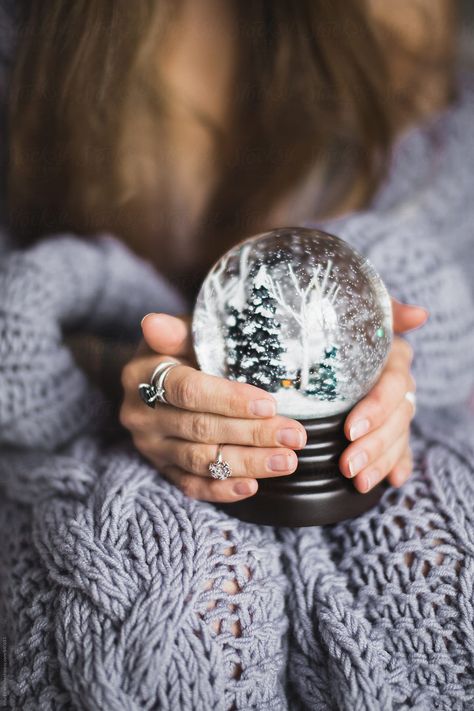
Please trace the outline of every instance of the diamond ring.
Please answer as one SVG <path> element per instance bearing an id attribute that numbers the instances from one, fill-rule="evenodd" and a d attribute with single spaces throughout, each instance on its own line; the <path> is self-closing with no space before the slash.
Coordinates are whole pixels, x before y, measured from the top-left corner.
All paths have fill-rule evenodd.
<path id="1" fill-rule="evenodd" d="M 216 460 L 209 464 L 208 468 L 212 477 L 216 479 L 222 480 L 226 479 L 231 476 L 232 470 L 228 462 L 224 461 L 222 457 L 222 452 L 223 444 L 219 444 L 218 447 Z"/>

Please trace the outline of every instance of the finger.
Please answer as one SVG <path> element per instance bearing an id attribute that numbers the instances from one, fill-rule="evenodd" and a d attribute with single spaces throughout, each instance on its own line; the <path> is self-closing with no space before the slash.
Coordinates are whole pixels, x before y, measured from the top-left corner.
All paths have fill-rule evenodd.
<path id="1" fill-rule="evenodd" d="M 396 409 L 382 425 L 365 436 L 358 439 L 347 447 L 341 455 L 339 463 L 341 472 L 346 476 L 352 478 L 365 468 L 379 459 L 382 454 L 390 448 L 392 444 L 409 431 L 409 425 L 413 415 L 413 405 L 404 397 Z"/>
<path id="2" fill-rule="evenodd" d="M 415 392 L 416 384 L 409 370 L 409 362 L 411 350 L 407 343 L 408 348 L 398 347 L 395 353 L 390 356 L 389 360 L 378 381 L 366 397 L 361 400 L 351 411 L 345 421 L 344 430 L 347 438 L 351 441 L 355 441 L 369 432 L 381 426 L 393 412 L 405 397 L 407 391 Z"/>
<path id="3" fill-rule="evenodd" d="M 278 448 L 258 448 L 226 444 L 222 449 L 222 458 L 231 466 L 232 476 L 258 478 L 272 477 L 291 474 L 296 470 L 298 463 L 297 456 L 293 450 Z M 217 444 L 203 444 L 171 438 L 167 438 L 160 443 L 160 457 L 165 459 L 168 463 L 186 471 L 201 476 L 210 477 L 209 464 L 217 459 Z"/>
<path id="4" fill-rule="evenodd" d="M 141 325 L 144 338 L 148 346 L 155 352 L 176 356 L 189 356 L 193 353 L 190 321 L 188 317 L 176 317 L 161 313 L 150 313 L 143 318 Z"/>
<path id="5" fill-rule="evenodd" d="M 392 346 L 386 363 L 385 368 L 394 369 L 398 368 L 403 369 L 411 366 L 413 359 L 413 347 L 402 337 L 398 336 L 394 336 Z"/>
<path id="6" fill-rule="evenodd" d="M 393 298 L 392 299 L 393 329 L 396 334 L 405 333 L 420 327 L 426 322 L 429 316 L 428 310 L 420 306 L 404 304 Z"/>
<path id="7" fill-rule="evenodd" d="M 361 493 L 366 493 L 369 491 L 387 476 L 401 457 L 407 446 L 408 438 L 408 434 L 404 433 L 395 443 L 376 460 L 370 464 L 358 474 L 354 477 L 354 487 Z"/>
<path id="8" fill-rule="evenodd" d="M 169 370 L 165 383 L 166 399 L 170 404 L 182 409 L 203 413 L 208 412 L 234 417 L 252 418 L 259 417 L 270 417 L 276 415 L 276 403 L 271 394 L 255 386 L 246 383 L 242 383 L 207 374 L 185 365 L 180 365 Z"/>
<path id="9" fill-rule="evenodd" d="M 207 479 L 203 477 L 192 474 L 173 466 L 169 466 L 161 470 L 164 476 L 173 483 L 186 495 L 195 499 L 213 502 L 228 503 L 246 498 L 255 494 L 258 488 L 258 484 L 255 479 L 231 477 L 225 480 L 218 480 L 211 478 Z"/>
<path id="10" fill-rule="evenodd" d="M 166 399 L 168 403 L 182 409 L 198 412 L 212 412 L 226 416 L 250 418 L 270 417 L 276 414 L 276 403 L 271 394 L 253 385 L 233 381 L 203 373 L 178 361 L 178 366 L 171 369 L 166 376 L 164 386 Z M 152 372 L 160 363 L 171 360 L 169 356 L 138 358 L 127 364 L 122 372 L 122 384 L 127 397 L 128 406 L 143 404 L 140 399 L 138 388 L 140 383 L 149 381 Z"/>
<path id="11" fill-rule="evenodd" d="M 195 442 L 214 444 L 218 442 L 259 447 L 269 447 L 282 446 L 300 450 L 305 445 L 307 438 L 306 430 L 299 422 L 278 415 L 271 418 L 248 420 L 250 419 L 227 417 L 210 413 L 192 412 L 169 406 L 164 405 L 151 412 L 155 418 L 157 432 L 166 437 L 174 437 Z"/>
<path id="12" fill-rule="evenodd" d="M 398 488 L 406 482 L 413 472 L 413 460 L 410 447 L 406 448 L 405 452 L 389 474 L 388 476 L 388 480 L 391 485 Z"/>

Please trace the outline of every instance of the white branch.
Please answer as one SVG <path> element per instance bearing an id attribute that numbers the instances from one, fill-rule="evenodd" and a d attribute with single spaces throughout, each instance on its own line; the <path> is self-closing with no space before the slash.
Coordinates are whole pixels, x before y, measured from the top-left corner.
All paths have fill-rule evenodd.
<path id="1" fill-rule="evenodd" d="M 264 284 L 270 295 L 277 303 L 280 307 L 294 318 L 300 326 L 301 324 L 301 316 L 286 302 L 282 292 L 281 284 L 279 282 L 275 283 L 269 272 L 265 272 L 264 277 Z"/>
<path id="2" fill-rule="evenodd" d="M 246 287 L 247 277 L 249 270 L 248 258 L 250 250 L 250 245 L 245 245 L 240 249 L 239 264 L 239 273 L 238 277 L 235 281 L 235 287 L 234 292 L 231 296 L 233 303 L 238 310 L 242 310 L 244 306 L 246 297 Z"/>
<path id="3" fill-rule="evenodd" d="M 333 263 L 331 259 L 328 259 L 328 260 L 325 273 L 323 279 L 320 289 L 323 296 L 326 288 L 329 275 L 332 269 L 332 265 Z"/>
<path id="4" fill-rule="evenodd" d="M 288 264 L 288 271 L 294 287 L 297 294 L 301 296 L 302 294 L 302 290 L 300 286 L 297 278 L 294 272 L 291 264 Z"/>

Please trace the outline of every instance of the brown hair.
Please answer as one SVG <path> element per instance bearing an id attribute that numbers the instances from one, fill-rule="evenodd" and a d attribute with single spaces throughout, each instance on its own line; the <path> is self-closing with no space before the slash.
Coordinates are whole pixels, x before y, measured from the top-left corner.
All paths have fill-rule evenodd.
<path id="1" fill-rule="evenodd" d="M 159 124 L 167 115 L 168 99 L 156 67 L 156 51 L 179 3 L 153 0 L 101 2 L 95 1 L 31 0 L 23 23 L 18 57 L 12 83 L 10 110 L 10 149 L 8 191 L 11 225 L 19 240 L 26 244 L 44 234 L 70 230 L 83 235 L 110 229 L 134 247 L 138 231 L 160 244 L 164 270 L 173 273 L 172 235 L 162 236 L 153 221 L 153 197 L 158 185 L 156 171 L 160 159 Z M 194 276 L 199 280 L 212 261 L 238 238 L 264 227 L 268 209 L 302 179 L 317 162 L 338 176 L 327 196 L 328 208 L 350 190 L 355 174 L 361 179 L 367 199 L 381 178 L 396 126 L 400 124 L 400 100 L 392 91 L 384 54 L 368 19 L 364 0 L 254 0 L 247 2 L 233 1 L 238 50 L 229 125 L 225 131 L 208 123 L 214 136 L 219 179 L 209 199 L 195 238 L 199 255 Z M 142 144 L 136 152 L 124 150 L 121 142 L 125 125 L 132 125 Z"/>

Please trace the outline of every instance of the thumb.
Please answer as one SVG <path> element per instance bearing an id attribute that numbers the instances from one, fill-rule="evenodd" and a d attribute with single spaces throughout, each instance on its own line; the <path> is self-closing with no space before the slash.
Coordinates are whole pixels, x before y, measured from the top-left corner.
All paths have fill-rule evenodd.
<path id="1" fill-rule="evenodd" d="M 150 313 L 143 318 L 141 324 L 144 339 L 148 346 L 155 352 L 164 354 L 177 356 L 192 357 L 193 353 L 190 323 L 190 318 L 186 316 L 182 317 L 176 317 L 161 313 Z"/>
<path id="2" fill-rule="evenodd" d="M 418 305 L 403 304 L 392 297 L 393 328 L 395 333 L 402 334 L 420 327 L 425 324 L 429 316 L 428 310 Z"/>

